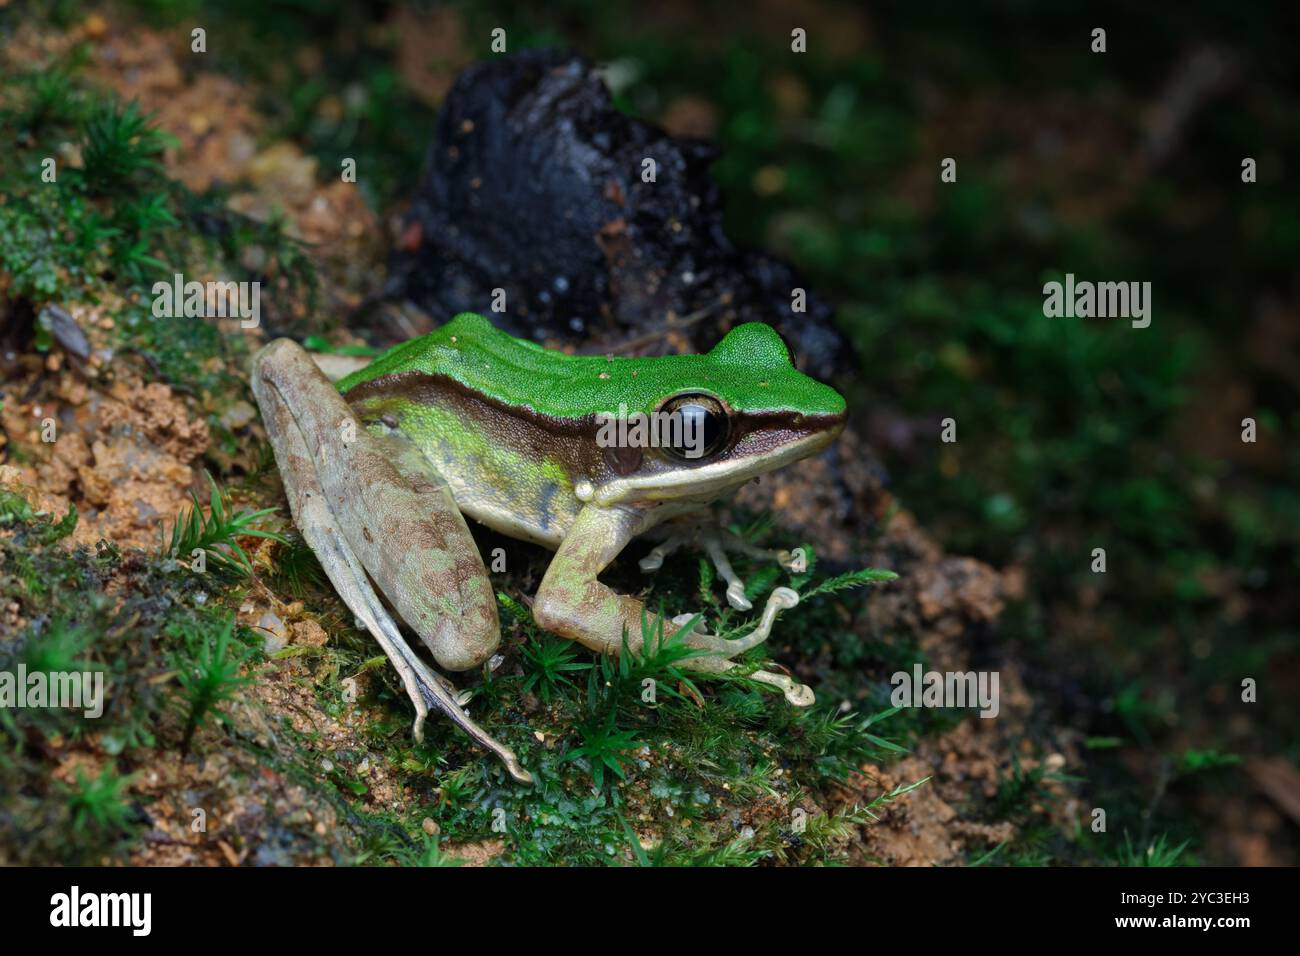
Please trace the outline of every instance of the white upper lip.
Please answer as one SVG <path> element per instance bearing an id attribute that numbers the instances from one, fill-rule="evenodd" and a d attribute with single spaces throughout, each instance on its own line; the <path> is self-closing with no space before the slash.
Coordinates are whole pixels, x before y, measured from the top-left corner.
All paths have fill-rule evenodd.
<path id="1" fill-rule="evenodd" d="M 815 432 L 795 440 L 769 453 L 739 460 L 731 459 L 673 471 L 665 474 L 642 477 L 633 476 L 611 480 L 598 487 L 593 498 L 594 503 L 608 505 L 626 500 L 640 492 L 661 492 L 679 488 L 684 494 L 706 494 L 712 491 L 721 491 L 758 475 L 768 473 L 817 452 L 831 443 L 838 433 L 839 428 Z"/>

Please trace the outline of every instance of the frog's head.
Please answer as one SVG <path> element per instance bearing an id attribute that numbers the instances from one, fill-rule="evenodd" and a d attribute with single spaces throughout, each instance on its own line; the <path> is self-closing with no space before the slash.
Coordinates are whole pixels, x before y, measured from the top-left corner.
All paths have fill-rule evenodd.
<path id="1" fill-rule="evenodd" d="M 750 323 L 733 328 L 708 354 L 644 360 L 638 374 L 650 397 L 642 410 L 661 423 L 657 444 L 605 449 L 611 475 L 593 494 L 598 502 L 708 501 L 733 491 L 745 482 L 821 451 L 839 435 L 845 423 L 845 401 L 837 391 L 798 371 L 783 337 L 766 324 Z"/>

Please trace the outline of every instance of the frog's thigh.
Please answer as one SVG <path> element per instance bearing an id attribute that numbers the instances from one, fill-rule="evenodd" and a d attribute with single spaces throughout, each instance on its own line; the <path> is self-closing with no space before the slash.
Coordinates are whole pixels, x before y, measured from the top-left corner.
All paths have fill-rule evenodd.
<path id="1" fill-rule="evenodd" d="M 273 387 L 282 399 L 311 459 L 307 462 L 282 461 L 283 441 L 274 442 L 282 476 L 308 467 L 318 479 L 328 507 L 349 547 L 404 621 L 419 634 L 440 666 L 457 671 L 479 666 L 495 652 L 501 638 L 496 603 L 482 558 L 448 487 L 431 467 L 420 469 L 412 456 L 394 455 L 392 447 L 370 435 L 302 348 L 284 339 L 270 344 L 258 357 L 253 377 L 258 388 Z"/>

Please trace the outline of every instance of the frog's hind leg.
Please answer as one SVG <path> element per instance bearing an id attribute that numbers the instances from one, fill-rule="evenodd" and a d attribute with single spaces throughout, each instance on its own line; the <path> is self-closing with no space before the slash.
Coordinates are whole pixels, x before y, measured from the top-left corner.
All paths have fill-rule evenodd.
<path id="1" fill-rule="evenodd" d="M 491 649 L 500 635 L 490 586 L 486 587 L 491 613 L 485 612 L 482 593 L 471 593 L 455 577 L 457 563 L 469 561 L 468 549 L 481 570 L 482 561 L 453 501 L 454 521 L 438 491 L 450 497 L 444 486 L 423 486 L 400 471 L 354 417 L 349 407 L 300 346 L 287 340 L 276 340 L 262 350 L 253 362 L 252 386 L 270 436 L 294 520 L 344 602 L 376 639 L 397 671 L 416 709 L 414 732 L 419 740 L 430 707 L 442 711 L 480 745 L 496 754 L 518 781 L 532 782 L 512 750 L 482 730 L 458 704 L 454 691 L 412 651 L 370 582 L 373 576 L 402 616 L 420 633 L 443 666 L 453 666 L 482 657 L 482 647 L 466 657 L 458 650 L 445 618 L 456 616 L 461 627 L 478 630 Z M 434 595 L 404 592 L 423 585 L 443 588 Z M 441 609 L 433 599 L 447 596 L 451 604 Z M 487 582 L 485 573 L 472 579 Z M 469 609 L 463 618 L 456 607 Z"/>

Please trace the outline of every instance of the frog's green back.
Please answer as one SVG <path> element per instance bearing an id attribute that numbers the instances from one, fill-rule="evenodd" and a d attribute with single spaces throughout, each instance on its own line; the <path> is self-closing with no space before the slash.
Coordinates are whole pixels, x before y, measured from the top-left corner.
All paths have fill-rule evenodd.
<path id="1" fill-rule="evenodd" d="M 366 367 L 337 383 L 341 392 L 377 378 L 411 372 L 447 376 L 465 387 L 505 403 L 559 418 L 581 418 L 599 412 L 618 414 L 620 402 L 631 412 L 651 412 L 665 395 L 698 389 L 714 393 L 740 412 L 794 412 L 809 415 L 838 415 L 844 411 L 844 399 L 833 389 L 799 372 L 791 363 L 785 343 L 772 328 L 756 322 L 735 327 L 708 354 L 634 358 L 567 355 L 503 333 L 478 314 L 464 312 L 431 333 L 392 348 Z"/>

